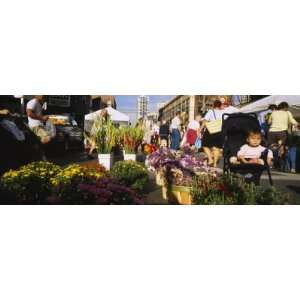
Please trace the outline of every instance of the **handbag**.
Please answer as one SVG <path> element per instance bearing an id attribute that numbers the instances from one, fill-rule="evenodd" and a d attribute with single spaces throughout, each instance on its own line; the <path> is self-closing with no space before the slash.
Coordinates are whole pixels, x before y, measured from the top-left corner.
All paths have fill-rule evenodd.
<path id="1" fill-rule="evenodd" d="M 210 121 L 206 123 L 206 127 L 209 133 L 209 134 L 213 134 L 221 132 L 222 128 L 222 119 L 217 120 L 214 109 L 213 111 L 214 116 L 215 120 L 214 121 Z"/>

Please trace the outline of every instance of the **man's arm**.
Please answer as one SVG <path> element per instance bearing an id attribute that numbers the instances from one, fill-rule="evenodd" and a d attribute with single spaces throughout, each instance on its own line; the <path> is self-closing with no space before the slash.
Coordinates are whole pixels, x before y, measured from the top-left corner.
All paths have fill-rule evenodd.
<path id="1" fill-rule="evenodd" d="M 43 121 L 47 121 L 49 117 L 47 116 L 39 116 L 34 113 L 33 110 L 29 109 L 27 109 L 26 112 L 27 112 L 27 116 L 33 119 Z"/>
<path id="2" fill-rule="evenodd" d="M 293 125 L 298 125 L 298 123 L 294 118 L 291 112 L 288 111 L 289 123 L 291 123 Z"/>
<path id="3" fill-rule="evenodd" d="M 267 122 L 270 126 L 272 122 L 272 112 L 267 118 Z"/>

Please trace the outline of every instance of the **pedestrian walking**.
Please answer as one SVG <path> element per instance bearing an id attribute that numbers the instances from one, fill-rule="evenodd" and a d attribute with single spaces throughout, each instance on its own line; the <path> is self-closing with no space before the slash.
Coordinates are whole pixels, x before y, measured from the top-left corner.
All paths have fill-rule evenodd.
<path id="1" fill-rule="evenodd" d="M 189 146 L 194 146 L 196 141 L 200 134 L 200 127 L 201 115 L 197 115 L 195 119 L 188 123 L 187 129 L 186 140 L 187 144 L 189 144 Z"/>
<path id="2" fill-rule="evenodd" d="M 206 154 L 208 158 L 208 164 L 216 168 L 218 162 L 221 157 L 221 150 L 223 146 L 223 138 L 221 130 L 222 123 L 222 119 L 224 112 L 222 104 L 220 100 L 216 100 L 213 105 L 213 109 L 209 110 L 204 117 L 202 128 L 200 130 L 204 127 L 205 131 L 204 132 L 202 146 L 203 146 L 203 150 Z M 210 130 L 210 125 L 215 125 L 214 130 Z"/>
<path id="3" fill-rule="evenodd" d="M 151 144 L 152 128 L 152 126 L 151 121 L 147 118 L 145 118 L 143 122 L 144 134 L 144 142 L 147 144 Z"/>
<path id="4" fill-rule="evenodd" d="M 160 146 L 161 145 L 165 145 L 167 148 L 169 145 L 169 132 L 170 134 L 169 126 L 164 118 L 163 120 L 162 118 L 161 123 L 159 129 Z"/>
<path id="5" fill-rule="evenodd" d="M 259 113 L 258 118 L 260 124 L 263 132 L 266 138 L 267 138 L 268 133 L 269 129 L 269 119 L 273 111 L 277 110 L 277 105 L 273 104 L 269 105 L 269 106 L 267 111 L 262 111 L 264 112 Z"/>
<path id="6" fill-rule="evenodd" d="M 181 122 L 182 124 L 180 117 L 180 111 L 177 111 L 176 116 L 172 119 L 170 128 L 171 134 L 171 149 L 176 150 L 178 150 L 180 145 L 181 135 L 180 133 L 181 129 Z"/>
<path id="7" fill-rule="evenodd" d="M 283 146 L 285 146 L 287 142 L 288 134 L 288 130 L 290 125 L 299 126 L 298 122 L 296 121 L 292 115 L 288 110 L 289 106 L 287 102 L 283 102 L 278 105 L 278 110 L 273 110 L 268 120 L 268 122 L 270 126 L 268 134 L 268 144 L 270 145 L 274 144 L 278 144 L 279 141 L 281 141 Z"/>

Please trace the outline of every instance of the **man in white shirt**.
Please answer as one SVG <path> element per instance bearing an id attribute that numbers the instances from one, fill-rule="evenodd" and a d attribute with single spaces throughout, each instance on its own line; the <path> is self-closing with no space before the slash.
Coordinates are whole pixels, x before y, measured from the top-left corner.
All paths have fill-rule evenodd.
<path id="1" fill-rule="evenodd" d="M 27 103 L 26 110 L 28 119 L 28 123 L 30 128 L 39 138 L 43 144 L 46 144 L 50 142 L 50 137 L 48 133 L 46 131 L 44 127 L 44 122 L 48 121 L 48 116 L 44 116 L 42 110 L 43 110 L 42 106 L 44 102 L 44 96 L 42 95 L 37 95 L 31 100 Z"/>
<path id="2" fill-rule="evenodd" d="M 181 136 L 180 133 L 181 121 L 180 116 L 180 112 L 179 110 L 176 114 L 176 116 L 172 119 L 170 128 L 171 134 L 171 149 L 176 150 L 178 150 L 180 145 L 180 140 Z"/>

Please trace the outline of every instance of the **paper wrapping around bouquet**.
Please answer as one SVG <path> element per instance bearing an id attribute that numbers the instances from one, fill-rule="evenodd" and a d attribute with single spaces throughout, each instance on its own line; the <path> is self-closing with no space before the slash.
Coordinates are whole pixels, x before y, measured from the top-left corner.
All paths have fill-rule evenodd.
<path id="1" fill-rule="evenodd" d="M 167 200 L 169 204 L 192 205 L 191 187 L 181 186 L 172 185 L 166 186 L 165 184 L 162 188 L 162 196 L 164 200 Z"/>
<path id="2" fill-rule="evenodd" d="M 164 177 L 160 172 L 156 172 L 155 176 L 156 180 L 156 184 L 159 186 L 163 186 L 165 185 L 165 181 Z"/>

